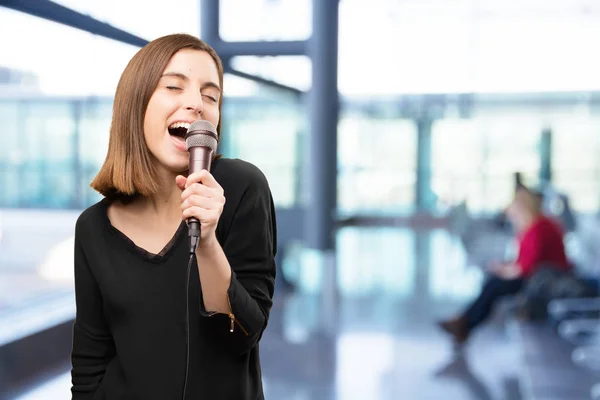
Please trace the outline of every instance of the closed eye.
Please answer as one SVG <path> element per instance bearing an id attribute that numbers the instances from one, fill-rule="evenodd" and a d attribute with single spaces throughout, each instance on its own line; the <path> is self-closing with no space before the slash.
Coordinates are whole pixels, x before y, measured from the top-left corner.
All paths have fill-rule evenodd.
<path id="1" fill-rule="evenodd" d="M 211 101 L 215 102 L 218 100 L 214 97 L 209 95 L 203 95 L 206 97 L 210 99 Z"/>
<path id="2" fill-rule="evenodd" d="M 167 86 L 167 89 L 172 90 L 181 90 L 181 88 L 180 87 L 172 86 Z"/>

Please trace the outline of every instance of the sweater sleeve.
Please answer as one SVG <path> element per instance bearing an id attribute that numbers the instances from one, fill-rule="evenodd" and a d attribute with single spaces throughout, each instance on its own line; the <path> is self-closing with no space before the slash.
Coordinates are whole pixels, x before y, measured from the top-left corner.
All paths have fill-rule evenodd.
<path id="1" fill-rule="evenodd" d="M 532 275 L 536 268 L 542 260 L 544 241 L 544 232 L 537 226 L 533 228 L 525 235 L 521 241 L 517 260 L 516 262 L 521 269 L 522 275 L 524 277 L 528 277 Z"/>
<path id="2" fill-rule="evenodd" d="M 219 330 L 224 335 L 227 346 L 236 354 L 243 354 L 251 350 L 260 339 L 267 324 L 272 303 L 275 281 L 276 227 L 275 211 L 272 196 L 265 177 L 260 173 L 255 173 L 242 196 L 235 212 L 225 240 L 222 246 L 232 270 L 231 282 L 227 292 L 232 312 L 229 318 L 229 329 L 224 329 L 222 324 Z M 207 315 L 201 300 L 201 315 Z"/>
<path id="3" fill-rule="evenodd" d="M 103 316 L 101 292 L 91 271 L 82 246 L 82 238 L 83 232 L 81 218 L 77 222 L 75 232 L 74 267 L 76 307 L 76 316 L 73 328 L 73 341 L 71 357 L 72 365 L 71 375 L 72 381 L 72 400 L 92 399 L 103 377 L 108 364 L 115 355 L 115 347 L 110 333 Z"/>

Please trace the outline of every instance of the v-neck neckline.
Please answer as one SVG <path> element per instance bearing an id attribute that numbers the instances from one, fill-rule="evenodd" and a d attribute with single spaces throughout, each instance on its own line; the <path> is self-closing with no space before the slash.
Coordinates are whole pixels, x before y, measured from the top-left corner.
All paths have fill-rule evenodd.
<path id="1" fill-rule="evenodd" d="M 177 246 L 183 232 L 187 225 L 183 220 L 171 238 L 164 246 L 159 253 L 155 254 L 139 246 L 130 238 L 124 233 L 113 225 L 108 216 L 108 208 L 112 202 L 105 197 L 102 201 L 103 209 L 103 216 L 110 232 L 120 238 L 128 248 L 143 259 L 150 262 L 161 262 L 169 258 L 171 254 Z"/>

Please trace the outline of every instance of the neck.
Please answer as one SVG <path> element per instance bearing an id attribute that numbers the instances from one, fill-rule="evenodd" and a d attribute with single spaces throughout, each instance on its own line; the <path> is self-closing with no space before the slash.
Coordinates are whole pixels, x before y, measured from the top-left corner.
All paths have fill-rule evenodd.
<path id="1" fill-rule="evenodd" d="M 160 220 L 170 221 L 181 217 L 181 190 L 176 186 L 175 179 L 177 174 L 166 171 L 160 174 L 160 184 L 157 192 L 150 196 L 144 197 L 140 197 L 138 204 L 140 211 L 148 215 L 152 215 Z"/>

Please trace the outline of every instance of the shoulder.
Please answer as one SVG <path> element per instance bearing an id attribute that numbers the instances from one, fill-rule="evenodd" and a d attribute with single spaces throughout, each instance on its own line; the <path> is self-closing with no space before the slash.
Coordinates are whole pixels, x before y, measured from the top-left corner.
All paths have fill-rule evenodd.
<path id="1" fill-rule="evenodd" d="M 83 210 L 77 219 L 75 227 L 75 231 L 76 235 L 80 235 L 86 232 L 88 232 L 92 229 L 96 229 L 104 223 L 106 212 L 108 205 L 107 199 L 105 198 Z"/>
<path id="2" fill-rule="evenodd" d="M 213 174 L 215 178 L 222 186 L 226 190 L 234 187 L 245 191 L 250 190 L 259 192 L 270 191 L 267 179 L 262 171 L 255 165 L 246 161 L 239 159 L 222 158 L 217 160 Z"/>
<path id="3" fill-rule="evenodd" d="M 545 216 L 541 216 L 535 224 L 530 228 L 528 236 L 534 239 L 540 240 L 562 239 L 562 230 L 559 224 L 551 218 Z"/>
<path id="4" fill-rule="evenodd" d="M 565 234 L 564 233 L 563 227 L 559 220 L 558 220 L 554 218 L 544 216 L 543 219 L 542 225 L 542 229 L 546 232 L 548 232 L 556 236 L 561 237 Z"/>

